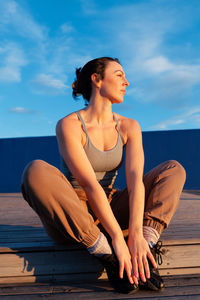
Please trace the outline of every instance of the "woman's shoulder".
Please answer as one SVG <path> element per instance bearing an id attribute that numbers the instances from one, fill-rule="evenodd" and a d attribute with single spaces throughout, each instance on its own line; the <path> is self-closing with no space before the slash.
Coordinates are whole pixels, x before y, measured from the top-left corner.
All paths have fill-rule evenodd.
<path id="1" fill-rule="evenodd" d="M 129 136 L 133 134 L 140 134 L 141 130 L 140 126 L 137 120 L 120 115 L 116 113 L 115 114 L 115 115 L 117 118 L 119 125 L 121 134 L 122 134 L 124 142 L 125 145 L 128 138 L 128 136 Z"/>
<path id="2" fill-rule="evenodd" d="M 80 122 L 76 113 L 77 112 L 73 112 L 58 120 L 58 121 L 56 125 L 56 132 L 63 131 L 69 131 L 73 132 L 79 130 L 80 128 Z"/>
<path id="3" fill-rule="evenodd" d="M 121 126 L 123 130 L 123 128 L 129 128 L 130 126 L 132 127 L 136 127 L 140 126 L 137 120 L 130 118 L 120 115 L 117 113 L 115 113 L 115 117 L 116 116 L 121 130 Z"/>

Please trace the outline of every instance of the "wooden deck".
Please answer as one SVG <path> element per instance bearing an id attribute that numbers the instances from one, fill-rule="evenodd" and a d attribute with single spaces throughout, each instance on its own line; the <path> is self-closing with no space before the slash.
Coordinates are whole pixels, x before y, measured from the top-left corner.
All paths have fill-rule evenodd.
<path id="1" fill-rule="evenodd" d="M 165 249 L 164 261 L 160 268 L 160 273 L 164 276 L 166 284 L 166 289 L 158 295 L 152 292 L 147 292 L 141 291 L 134 296 L 120 295 L 112 291 L 106 279 L 106 275 L 103 271 L 101 265 L 83 249 L 76 245 L 72 245 L 64 247 L 58 246 L 51 241 L 46 234 L 38 217 L 22 198 L 21 194 L 0 194 L 0 297 L 11 297 L 15 299 L 32 299 L 41 295 L 45 295 L 47 299 L 68 299 L 142 299 L 152 299 L 150 298 L 163 299 L 167 298 L 174 299 L 191 299 L 200 299 L 200 191 L 183 191 L 180 203 L 176 213 L 169 227 L 163 234 L 161 238 Z"/>

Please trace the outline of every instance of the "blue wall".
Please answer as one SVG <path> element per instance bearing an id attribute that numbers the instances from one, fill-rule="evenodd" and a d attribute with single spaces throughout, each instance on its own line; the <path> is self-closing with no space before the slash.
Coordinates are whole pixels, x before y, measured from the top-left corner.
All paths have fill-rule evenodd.
<path id="1" fill-rule="evenodd" d="M 60 161 L 56 138 L 54 135 L 49 137 L 18 138 L 4 139 L 0 139 L 0 166 L 1 170 L 0 175 L 0 192 L 3 193 L 12 192 L 16 192 L 20 191 L 21 178 L 24 168 L 27 164 L 29 162 L 35 159 L 41 159 L 46 161 L 54 166 L 59 167 Z"/>
<path id="2" fill-rule="evenodd" d="M 200 164 L 200 129 L 195 129 L 193 130 L 181 130 L 165 131 L 143 132 L 143 141 L 145 156 L 145 173 L 149 170 L 165 160 L 174 159 L 179 161 L 186 168 L 187 178 L 184 189 L 200 189 L 200 180 L 199 176 Z M 3 193 L 20 191 L 20 183 L 23 170 L 27 163 L 34 159 L 42 159 L 59 168 L 60 164 L 60 159 L 58 151 L 57 143 L 55 135 L 48 137 L 18 138 L 4 139 L 0 139 L 0 166 L 1 170 L 0 175 L 0 192 Z M 120 187 L 125 187 L 124 164 L 117 180 L 117 185 Z"/>

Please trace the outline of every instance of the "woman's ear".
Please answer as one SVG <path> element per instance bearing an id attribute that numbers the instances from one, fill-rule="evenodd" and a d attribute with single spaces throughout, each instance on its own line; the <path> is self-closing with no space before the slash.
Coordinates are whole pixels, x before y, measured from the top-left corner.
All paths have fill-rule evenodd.
<path id="1" fill-rule="evenodd" d="M 100 81 L 101 83 L 100 75 L 96 73 L 93 73 L 91 76 L 91 80 L 93 84 L 97 87 L 100 87 Z"/>

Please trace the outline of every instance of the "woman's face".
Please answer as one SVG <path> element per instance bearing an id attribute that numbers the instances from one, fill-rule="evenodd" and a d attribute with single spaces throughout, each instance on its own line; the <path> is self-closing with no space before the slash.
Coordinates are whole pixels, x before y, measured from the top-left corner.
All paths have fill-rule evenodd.
<path id="1" fill-rule="evenodd" d="M 129 84 L 126 78 L 122 67 L 119 63 L 112 61 L 107 64 L 107 65 L 105 69 L 104 78 L 101 82 L 100 87 L 100 92 L 101 96 L 109 99 L 113 103 L 121 103 L 125 94 L 126 90 L 126 88 Z"/>

